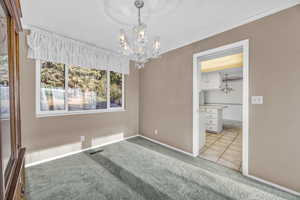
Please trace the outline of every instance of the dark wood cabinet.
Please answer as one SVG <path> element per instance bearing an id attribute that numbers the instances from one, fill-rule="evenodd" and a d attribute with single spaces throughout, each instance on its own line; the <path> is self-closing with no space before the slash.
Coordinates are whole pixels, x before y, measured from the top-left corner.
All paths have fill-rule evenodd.
<path id="1" fill-rule="evenodd" d="M 0 168 L 0 200 L 5 200 L 22 199 L 24 191 L 24 160 L 25 150 L 21 144 L 20 98 L 19 91 L 19 34 L 22 30 L 21 21 L 20 22 L 21 14 L 20 4 L 19 0 L 0 0 L 0 161 L 1 159 Z"/>

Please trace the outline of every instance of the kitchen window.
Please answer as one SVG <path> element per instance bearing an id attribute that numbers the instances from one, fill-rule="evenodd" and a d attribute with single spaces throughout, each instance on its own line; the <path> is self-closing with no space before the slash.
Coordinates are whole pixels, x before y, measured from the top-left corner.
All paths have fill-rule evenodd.
<path id="1" fill-rule="evenodd" d="M 120 73 L 109 71 L 76 66 L 44 61 L 36 61 L 37 77 L 37 92 L 36 97 L 37 103 L 36 108 L 38 117 L 48 116 L 65 115 L 80 114 L 95 113 L 117 111 L 124 111 L 124 75 Z"/>

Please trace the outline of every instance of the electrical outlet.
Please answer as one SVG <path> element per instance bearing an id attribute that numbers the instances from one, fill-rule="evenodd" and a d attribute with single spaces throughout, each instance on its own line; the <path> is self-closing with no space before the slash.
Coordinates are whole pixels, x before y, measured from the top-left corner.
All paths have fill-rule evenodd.
<path id="1" fill-rule="evenodd" d="M 81 143 L 82 142 L 86 141 L 85 140 L 85 136 L 80 136 Z"/>
<path id="2" fill-rule="evenodd" d="M 263 96 L 252 96 L 251 99 L 251 103 L 254 104 L 263 104 Z"/>
<path id="3" fill-rule="evenodd" d="M 155 136 L 156 135 L 158 134 L 158 130 L 156 128 L 154 131 Z"/>

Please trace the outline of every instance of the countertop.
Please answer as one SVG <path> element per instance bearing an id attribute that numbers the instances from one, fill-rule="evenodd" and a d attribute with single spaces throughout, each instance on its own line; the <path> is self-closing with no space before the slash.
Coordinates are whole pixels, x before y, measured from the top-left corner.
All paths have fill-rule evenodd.
<path id="1" fill-rule="evenodd" d="M 226 105 L 214 104 L 203 104 L 205 105 L 200 105 L 200 108 L 209 109 L 223 109 L 228 107 Z"/>

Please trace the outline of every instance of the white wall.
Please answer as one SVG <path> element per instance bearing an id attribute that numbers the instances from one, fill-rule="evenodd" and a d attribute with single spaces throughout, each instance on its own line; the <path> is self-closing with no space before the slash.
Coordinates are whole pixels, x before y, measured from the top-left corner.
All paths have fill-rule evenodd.
<path id="1" fill-rule="evenodd" d="M 230 87 L 232 87 L 234 90 L 228 94 L 226 94 L 223 92 L 219 90 L 215 90 L 207 91 L 205 93 L 205 103 L 208 104 L 223 104 L 227 106 L 228 107 L 223 110 L 223 119 L 227 120 L 231 120 L 242 121 L 242 113 L 243 93 L 243 83 L 242 79 L 237 81 L 232 81 L 228 83 Z"/>

